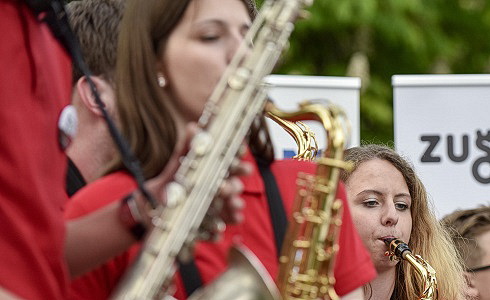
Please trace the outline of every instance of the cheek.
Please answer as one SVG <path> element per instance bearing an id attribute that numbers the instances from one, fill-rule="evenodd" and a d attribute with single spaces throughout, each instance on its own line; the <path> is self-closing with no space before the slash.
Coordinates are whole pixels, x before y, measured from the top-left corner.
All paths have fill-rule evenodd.
<path id="1" fill-rule="evenodd" d="M 412 226 L 412 220 L 411 215 L 407 215 L 402 218 L 403 224 L 402 229 L 402 233 L 404 237 L 406 243 L 409 243 L 411 234 Z"/>
<path id="2" fill-rule="evenodd" d="M 478 298 L 484 300 L 490 299 L 490 283 L 489 285 L 490 279 L 490 272 L 486 270 L 487 271 L 482 271 L 482 273 L 480 274 L 476 274 L 476 277 L 475 277 L 473 282 L 475 286 L 475 287 L 479 292 L 481 298 Z"/>
<path id="3" fill-rule="evenodd" d="M 211 55 L 206 55 L 206 52 L 202 53 L 197 53 L 200 51 L 188 51 L 173 56 L 174 60 L 167 63 L 168 68 L 167 71 L 169 75 L 170 83 L 170 89 L 178 101 L 177 105 L 184 106 L 189 109 L 200 115 L 205 102 L 207 101 L 226 66 L 217 59 Z"/>
<path id="4" fill-rule="evenodd" d="M 373 228 L 372 219 L 373 218 L 368 215 L 367 216 L 364 210 L 362 210 L 353 208 L 352 210 L 351 208 L 351 214 L 353 222 L 357 230 L 359 235 L 366 246 L 368 246 L 369 241 L 373 233 Z"/>
<path id="5" fill-rule="evenodd" d="M 202 85 L 203 78 L 202 71 L 204 63 L 197 60 L 195 58 L 192 54 L 184 51 L 178 55 L 173 55 L 167 60 L 166 69 L 169 79 L 169 84 L 170 88 L 178 93 L 187 93 L 196 89 L 196 86 Z"/>

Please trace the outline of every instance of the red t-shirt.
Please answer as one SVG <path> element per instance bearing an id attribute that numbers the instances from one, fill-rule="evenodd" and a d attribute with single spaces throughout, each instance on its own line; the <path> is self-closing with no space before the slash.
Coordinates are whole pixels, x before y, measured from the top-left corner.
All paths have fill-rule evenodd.
<path id="1" fill-rule="evenodd" d="M 75 219 L 88 214 L 116 201 L 120 201 L 126 195 L 135 190 L 137 185 L 133 178 L 128 174 L 124 172 L 117 172 L 102 178 L 83 188 L 73 195 L 66 207 L 65 216 L 68 219 Z M 72 281 L 69 295 L 69 299 L 88 299 L 92 300 L 101 299 L 107 299 L 111 291 L 115 287 L 127 268 L 129 262 L 131 262 L 139 251 L 139 245 L 135 245 L 126 252 L 91 272 Z"/>
<path id="2" fill-rule="evenodd" d="M 203 282 L 209 283 L 226 269 L 228 252 L 234 243 L 240 242 L 249 248 L 259 259 L 274 279 L 277 274 L 278 268 L 277 255 L 272 224 L 270 220 L 269 209 L 263 182 L 252 156 L 249 154 L 244 158 L 255 165 L 253 175 L 242 178 L 245 188 L 242 196 L 246 204 L 244 211 L 245 222 L 237 225 L 228 225 L 222 240 L 218 243 L 200 243 L 196 244 L 195 260 Z M 336 290 L 342 296 L 375 278 L 375 271 L 369 256 L 356 232 L 352 223 L 346 202 L 345 207 L 339 241 L 340 245 L 340 250 L 336 260 L 335 275 L 337 279 Z M 135 246 L 123 255 L 108 263 L 102 267 L 72 282 L 72 299 L 107 299 L 121 273 L 134 258 L 140 246 Z M 72 219 L 102 206 L 90 197 L 97 195 L 103 190 L 110 193 L 112 183 L 119 181 L 132 181 L 125 173 L 115 173 L 75 194 L 68 206 L 67 217 Z M 300 171 L 313 173 L 315 165 L 308 163 L 289 160 L 275 162 L 271 168 L 275 175 L 285 206 L 289 216 L 296 191 L 296 174 Z M 185 299 L 185 294 L 181 278 L 177 276 L 176 284 L 177 290 L 175 297 L 179 299 Z M 125 187 L 123 192 L 118 191 L 118 197 L 110 197 L 115 200 L 119 199 L 134 188 L 134 183 Z M 338 196 L 345 200 L 345 194 L 342 187 Z"/>
<path id="3" fill-rule="evenodd" d="M 64 263 L 64 220 L 61 208 L 66 202 L 65 184 L 66 158 L 59 145 L 57 123 L 62 108 L 69 103 L 71 87 L 71 65 L 68 57 L 45 25 L 40 25 L 22 1 L 0 1 L 0 27 L 2 31 L 0 42 L 0 99 L 1 103 L 0 116 L 1 121 L 0 134 L 0 286 L 23 298 L 30 299 L 66 299 L 67 277 L 66 267 Z"/>

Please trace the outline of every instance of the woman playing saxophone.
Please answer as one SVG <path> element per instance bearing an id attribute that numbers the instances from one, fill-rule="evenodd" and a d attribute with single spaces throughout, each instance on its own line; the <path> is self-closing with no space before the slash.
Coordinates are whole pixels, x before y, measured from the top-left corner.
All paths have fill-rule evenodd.
<path id="1" fill-rule="evenodd" d="M 133 150 L 141 161 L 147 177 L 152 177 L 166 162 L 162 157 L 162 149 L 173 148 L 161 139 L 174 136 L 188 123 L 197 121 L 209 96 L 242 41 L 255 15 L 255 6 L 251 0 L 129 0 L 121 26 L 116 75 L 118 121 Z M 270 168 L 275 175 L 282 200 L 279 204 L 284 206 L 285 216 L 289 215 L 295 194 L 296 174 L 300 171 L 315 172 L 315 165 L 304 162 L 274 160 L 272 147 L 263 117 L 259 117 L 252 126 L 249 141 L 243 160 L 251 163 L 253 171 L 250 176 L 242 178 L 244 203 L 242 224 L 227 226 L 219 243 L 201 242 L 196 245 L 195 264 L 203 284 L 207 284 L 227 268 L 227 252 L 237 241 L 245 245 L 257 256 L 271 276 L 275 278 L 278 268 L 278 253 L 272 219 L 276 213 L 266 194 L 265 184 L 260 172 L 263 167 Z M 335 272 L 337 280 L 335 287 L 339 295 L 357 299 L 362 290 L 362 286 L 374 277 L 374 269 L 368 255 L 351 222 L 349 210 L 345 208 L 343 214 L 343 220 L 339 240 L 340 245 Z M 111 292 L 121 275 L 133 261 L 138 249 L 135 247 L 86 276 L 84 280 L 78 281 L 78 291 L 85 295 L 79 299 L 105 299 Z M 113 185 L 117 178 L 113 176 L 111 182 L 99 183 L 97 189 L 85 188 L 85 195 L 105 188 L 118 189 L 118 193 L 124 193 L 124 187 Z M 187 298 L 181 276 L 177 276 L 175 298 L 182 299 Z M 341 184 L 337 196 L 345 202 L 345 192 Z M 120 162 L 113 165 L 113 170 L 121 170 Z M 72 207 L 85 199 L 73 199 Z"/>
<path id="2" fill-rule="evenodd" d="M 461 262 L 448 235 L 441 227 L 430 208 L 427 194 L 423 185 L 408 162 L 389 147 L 377 145 L 367 145 L 347 150 L 345 160 L 354 162 L 354 167 L 350 172 L 342 171 L 341 177 L 345 182 L 353 220 L 364 243 L 369 250 L 378 274 L 377 278 L 365 286 L 366 299 L 387 300 L 391 299 L 402 300 L 425 299 L 463 299 L 464 281 Z M 410 253 L 410 257 L 394 260 L 396 253 L 403 257 Z M 419 276 L 418 271 L 425 273 L 426 277 Z M 433 277 L 434 273 L 437 278 L 437 286 Z M 399 245 L 403 251 L 395 250 Z M 417 262 L 416 254 L 422 259 Z M 424 259 L 429 265 L 424 267 Z M 411 250 L 404 243 L 410 245 Z M 404 259 L 411 259 L 410 263 Z"/>

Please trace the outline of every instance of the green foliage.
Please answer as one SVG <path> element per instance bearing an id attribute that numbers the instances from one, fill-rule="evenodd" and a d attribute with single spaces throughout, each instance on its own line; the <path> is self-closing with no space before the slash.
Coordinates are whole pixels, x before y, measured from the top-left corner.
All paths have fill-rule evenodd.
<path id="1" fill-rule="evenodd" d="M 361 139 L 374 142 L 390 142 L 393 138 L 393 122 L 391 77 L 395 74 L 466 73 L 485 73 L 490 71 L 490 40 L 487 35 L 490 30 L 490 4 L 485 0 L 346 0 L 339 1 L 324 0 L 317 0 L 309 10 L 311 15 L 308 19 L 297 22 L 296 28 L 290 40 L 290 47 L 276 73 L 291 74 L 338 76 L 360 76 L 363 80 L 363 92 L 361 96 Z M 356 53 L 365 56 L 369 62 L 369 67 L 364 74 L 349 74 L 349 64 Z"/>

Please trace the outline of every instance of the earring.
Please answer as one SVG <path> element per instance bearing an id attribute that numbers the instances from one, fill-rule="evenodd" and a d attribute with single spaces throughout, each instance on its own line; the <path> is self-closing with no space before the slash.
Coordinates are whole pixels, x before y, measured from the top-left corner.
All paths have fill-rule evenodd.
<path id="1" fill-rule="evenodd" d="M 163 88 L 164 86 L 165 88 L 166 82 L 166 81 L 162 73 L 158 72 L 157 75 L 158 85 Z"/>

